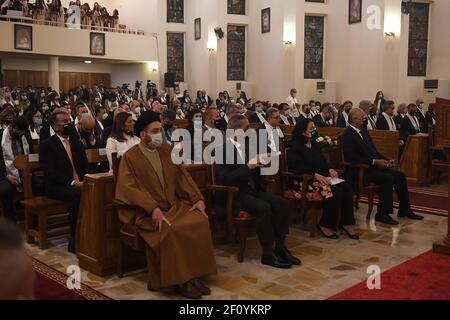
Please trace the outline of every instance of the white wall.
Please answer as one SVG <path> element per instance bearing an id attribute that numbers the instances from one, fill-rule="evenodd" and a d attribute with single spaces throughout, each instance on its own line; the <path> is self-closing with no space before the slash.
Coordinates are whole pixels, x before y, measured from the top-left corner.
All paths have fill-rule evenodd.
<path id="1" fill-rule="evenodd" d="M 219 25 L 226 31 L 227 22 L 248 25 L 247 50 L 247 81 L 254 84 L 254 96 L 259 99 L 268 99 L 274 101 L 281 101 L 288 95 L 290 88 L 295 87 L 299 90 L 302 102 L 316 97 L 315 87 L 316 80 L 303 80 L 304 50 L 304 14 L 317 14 L 326 16 L 325 37 L 324 79 L 337 81 L 337 101 L 343 101 L 349 99 L 357 103 L 364 99 L 373 100 L 378 90 L 383 90 L 389 99 L 394 99 L 397 103 L 410 102 L 423 95 L 423 77 L 407 77 L 409 17 L 401 14 L 401 0 L 363 0 L 363 23 L 348 25 L 348 1 L 338 0 L 328 0 L 326 4 L 310 3 L 294 0 L 268 0 L 248 1 L 248 17 L 232 16 L 226 14 L 226 0 L 189 0 L 186 11 L 187 33 L 186 66 L 187 80 L 191 91 L 204 88 L 213 94 L 224 89 L 233 90 L 235 83 L 226 81 L 226 38 L 219 41 L 217 52 L 210 54 L 206 48 L 208 37 L 207 31 Z M 450 30 L 450 21 L 447 16 L 450 11 L 450 0 L 434 0 L 431 6 L 430 27 L 430 45 L 428 78 L 450 79 L 450 39 L 442 35 L 445 30 Z M 401 22 L 401 30 L 395 39 L 384 38 L 384 13 L 394 14 Z M 368 17 L 367 8 L 373 5 L 379 6 L 381 15 L 381 29 L 368 30 L 366 23 Z M 284 25 L 294 24 L 296 32 L 296 44 L 292 47 L 282 46 Z M 261 34 L 261 9 L 271 7 L 271 33 Z M 194 41 L 193 30 L 194 18 L 202 17 L 202 40 Z"/>
<path id="2" fill-rule="evenodd" d="M 2 60 L 2 70 L 15 70 L 38 71 L 48 71 L 48 59 L 30 59 L 10 58 L 6 56 L 0 56 Z M 60 72 L 75 72 L 98 73 L 111 73 L 111 64 L 106 64 L 100 63 L 86 64 L 82 62 L 66 61 L 61 58 L 59 62 Z"/>

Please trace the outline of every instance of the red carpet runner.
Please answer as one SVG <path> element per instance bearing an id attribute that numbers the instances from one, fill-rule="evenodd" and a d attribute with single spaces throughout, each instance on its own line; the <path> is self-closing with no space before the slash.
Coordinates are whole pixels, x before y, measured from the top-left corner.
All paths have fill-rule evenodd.
<path id="1" fill-rule="evenodd" d="M 70 290 L 66 287 L 66 283 L 68 276 L 60 272 L 37 260 L 32 258 L 32 264 L 35 271 L 35 292 L 37 300 L 112 300 L 106 296 L 86 285 L 82 284 L 80 290 Z"/>
<path id="2" fill-rule="evenodd" d="M 444 191 L 424 189 L 422 188 L 416 188 L 410 187 L 410 198 L 411 204 L 413 211 L 417 213 L 428 214 L 447 217 L 448 215 L 448 193 Z M 395 192 L 394 195 L 394 207 L 398 209 L 399 207 Z M 367 203 L 367 197 L 362 197 L 360 202 Z M 378 202 L 377 197 L 374 201 L 376 205 Z M 373 212 L 376 213 L 376 207 Z"/>
<path id="3" fill-rule="evenodd" d="M 381 290 L 369 290 L 365 282 L 361 283 L 338 294 L 328 299 L 331 300 L 450 300 L 450 257 L 442 255 L 435 254 L 430 251 L 422 255 L 408 261 L 381 274 Z"/>

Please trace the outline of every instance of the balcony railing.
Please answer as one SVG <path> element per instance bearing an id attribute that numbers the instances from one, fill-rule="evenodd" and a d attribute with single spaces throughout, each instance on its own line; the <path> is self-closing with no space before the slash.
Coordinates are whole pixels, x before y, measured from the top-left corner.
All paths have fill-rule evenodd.
<path id="1" fill-rule="evenodd" d="M 66 22 L 58 21 L 40 20 L 17 14 L 12 15 L 0 15 L 0 21 L 15 22 L 32 24 L 59 27 L 63 27 L 69 29 L 80 29 L 98 31 L 137 35 L 158 37 L 156 33 L 146 32 L 142 30 L 136 29 L 128 29 L 126 25 L 119 24 L 117 28 L 113 28 L 101 26 L 88 25 L 68 23 Z"/>

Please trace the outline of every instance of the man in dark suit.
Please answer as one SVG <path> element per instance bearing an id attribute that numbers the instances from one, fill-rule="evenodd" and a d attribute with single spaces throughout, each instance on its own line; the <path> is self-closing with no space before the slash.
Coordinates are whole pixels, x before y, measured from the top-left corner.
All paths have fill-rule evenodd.
<path id="1" fill-rule="evenodd" d="M 408 112 L 404 118 L 401 126 L 400 135 L 401 140 L 406 144 L 410 135 L 415 135 L 421 132 L 421 126 L 420 121 L 417 117 L 416 115 L 418 114 L 417 110 L 417 106 L 415 104 L 411 104 L 409 105 L 408 106 Z"/>
<path id="2" fill-rule="evenodd" d="M 233 103 L 227 103 L 225 107 L 225 114 L 223 118 L 221 118 L 221 120 L 216 123 L 216 128 L 220 130 L 225 132 L 227 129 L 228 123 L 230 119 L 236 115 L 237 115 L 237 109 L 235 104 Z"/>
<path id="3" fill-rule="evenodd" d="M 316 127 L 321 128 L 329 127 L 330 126 L 328 123 L 329 121 L 333 119 L 333 110 L 331 106 L 332 105 L 330 105 L 323 107 L 323 110 L 318 115 L 314 116 L 313 120 L 316 126 Z"/>
<path id="4" fill-rule="evenodd" d="M 33 142 L 28 129 L 29 127 L 27 120 L 23 117 L 19 117 L 14 119 L 12 123 L 6 128 L 0 130 L 0 140 L 1 144 L 0 153 L 0 201 L 1 201 L 5 217 L 10 220 L 14 221 L 15 219 L 13 214 L 14 202 L 14 193 L 21 188 L 21 184 L 19 172 L 14 166 L 13 162 L 16 157 L 20 155 L 29 154 L 33 154 Z"/>
<path id="5" fill-rule="evenodd" d="M 266 116 L 265 112 L 267 108 L 267 106 L 263 103 L 261 101 L 257 101 L 255 104 L 255 112 L 248 117 L 249 122 L 252 123 L 258 124 L 259 123 L 263 124 L 266 120 L 265 116 Z"/>
<path id="6" fill-rule="evenodd" d="M 341 115 L 337 118 L 337 127 L 340 128 L 347 128 L 349 124 L 348 123 L 348 116 L 353 107 L 353 103 L 350 101 L 346 101 L 343 106 L 343 110 Z"/>
<path id="7" fill-rule="evenodd" d="M 259 150 L 260 154 L 267 154 L 280 152 L 281 140 L 285 136 L 280 127 L 281 118 L 279 110 L 274 108 L 269 108 L 266 113 L 267 121 L 258 128 L 258 141 L 260 137 L 267 137 L 267 146 L 263 150 Z M 259 140 L 258 142 L 258 147 L 260 147 Z"/>
<path id="8" fill-rule="evenodd" d="M 396 122 L 394 117 L 395 109 L 395 103 L 392 101 L 385 101 L 384 106 L 384 112 L 379 116 L 377 120 L 376 125 L 377 130 L 393 131 L 397 131 L 397 127 Z"/>
<path id="9" fill-rule="evenodd" d="M 428 122 L 426 118 L 426 113 L 424 110 L 424 103 L 423 99 L 417 99 L 416 104 L 416 113 L 415 115 L 419 122 L 420 126 L 420 132 L 423 133 L 428 133 Z"/>
<path id="10" fill-rule="evenodd" d="M 58 111 L 52 115 L 51 121 L 53 129 L 56 134 L 42 143 L 40 147 L 40 162 L 44 173 L 46 194 L 51 198 L 71 203 L 69 215 L 70 231 L 70 240 L 68 248 L 69 252 L 75 253 L 75 239 L 79 205 L 84 176 L 87 172 L 88 164 L 84 148 L 80 141 L 76 138 L 74 127 L 69 116 L 66 112 Z"/>
<path id="11" fill-rule="evenodd" d="M 393 194 L 392 190 L 395 189 L 399 200 L 400 206 L 398 213 L 399 218 L 405 217 L 416 220 L 421 220 L 424 218 L 415 214 L 411 209 L 407 182 L 405 174 L 397 170 L 393 169 L 395 161 L 389 160 L 378 152 L 366 128 L 367 124 L 367 116 L 362 109 L 355 109 L 350 112 L 349 121 L 350 125 L 341 137 L 341 142 L 345 161 L 351 164 L 363 164 L 368 166 L 364 173 L 364 180 L 365 184 L 374 183 L 379 186 L 379 199 L 378 212 L 376 216 L 376 221 L 392 225 L 398 225 L 397 221 L 393 220 L 390 216 L 393 212 Z M 358 168 L 351 168 L 346 170 L 345 175 L 347 180 L 355 184 L 358 178 Z"/>
<path id="12" fill-rule="evenodd" d="M 258 158 L 248 160 L 251 156 L 247 153 L 248 143 L 242 143 L 245 141 L 244 132 L 248 130 L 249 123 L 246 117 L 241 115 L 237 115 L 231 119 L 228 125 L 228 129 L 235 130 L 235 135 L 227 140 L 224 146 L 224 164 L 217 164 L 217 181 L 219 185 L 233 186 L 238 187 L 239 191 L 235 195 L 233 205 L 234 214 L 238 215 L 242 210 L 256 216 L 256 226 L 259 239 L 263 252 L 261 260 L 262 264 L 268 265 L 277 268 L 289 268 L 293 265 L 298 265 L 302 262 L 293 256 L 285 246 L 285 238 L 289 231 L 288 210 L 287 202 L 283 198 L 263 192 L 260 182 L 260 175 L 258 170 L 263 166 Z M 224 208 L 226 201 L 226 195 L 222 193 L 217 195 L 217 203 Z M 230 159 L 233 159 L 232 163 L 227 163 L 227 152 L 233 152 L 233 157 L 228 155 Z M 275 251 L 273 248 L 273 242 L 275 242 Z"/>
<path id="13" fill-rule="evenodd" d="M 296 121 L 296 120 L 291 114 L 290 108 L 288 104 L 286 103 L 281 103 L 278 108 L 280 112 L 281 122 L 281 124 L 291 126 L 295 126 L 297 122 Z"/>

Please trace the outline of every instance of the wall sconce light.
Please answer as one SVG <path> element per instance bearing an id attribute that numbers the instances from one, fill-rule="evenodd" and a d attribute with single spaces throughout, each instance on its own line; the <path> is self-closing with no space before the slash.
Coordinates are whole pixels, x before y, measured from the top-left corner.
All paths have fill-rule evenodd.
<path id="1" fill-rule="evenodd" d="M 389 37 L 395 38 L 395 33 L 393 32 L 385 32 L 385 38 L 391 38 Z"/>
<path id="2" fill-rule="evenodd" d="M 285 24 L 283 34 L 283 44 L 286 46 L 292 46 L 295 44 L 296 36 L 295 24 Z"/>
<path id="3" fill-rule="evenodd" d="M 212 32 L 209 32 L 207 44 L 206 46 L 207 46 L 208 51 L 212 53 L 213 52 L 217 51 L 217 39 L 216 34 L 213 30 Z"/>
<path id="4" fill-rule="evenodd" d="M 156 61 L 149 61 L 148 64 L 148 68 L 153 72 L 157 72 L 158 70 L 158 62 Z"/>
<path id="5" fill-rule="evenodd" d="M 390 38 L 393 39 L 400 36 L 401 32 L 402 19 L 401 6 L 401 1 L 389 0 L 386 4 L 384 22 L 384 34 L 386 39 Z"/>

